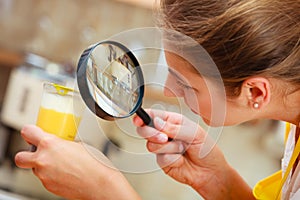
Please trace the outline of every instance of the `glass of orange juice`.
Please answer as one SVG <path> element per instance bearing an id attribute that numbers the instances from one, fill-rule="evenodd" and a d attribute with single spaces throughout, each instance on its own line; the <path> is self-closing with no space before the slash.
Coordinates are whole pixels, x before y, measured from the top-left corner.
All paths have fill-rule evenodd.
<path id="1" fill-rule="evenodd" d="M 44 83 L 43 88 L 43 94 L 41 103 L 37 119 L 36 125 L 43 129 L 46 132 L 57 135 L 59 137 L 64 139 L 73 141 L 76 136 L 78 127 L 80 123 L 82 114 L 84 110 L 84 105 L 82 102 L 79 92 L 67 87 L 52 83 Z"/>

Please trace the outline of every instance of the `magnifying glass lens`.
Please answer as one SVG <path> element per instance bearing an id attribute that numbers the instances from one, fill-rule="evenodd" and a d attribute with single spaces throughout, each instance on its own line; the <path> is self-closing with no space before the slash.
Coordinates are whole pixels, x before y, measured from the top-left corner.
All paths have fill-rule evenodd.
<path id="1" fill-rule="evenodd" d="M 140 109 L 144 92 L 144 82 L 142 73 L 138 62 L 132 53 L 125 47 L 117 42 L 109 41 L 104 41 L 106 42 L 99 43 L 86 50 L 82 55 L 78 65 L 77 76 L 79 89 L 84 100 L 88 107 L 92 111 L 98 116 L 105 119 L 122 118 L 127 117 L 138 111 Z"/>

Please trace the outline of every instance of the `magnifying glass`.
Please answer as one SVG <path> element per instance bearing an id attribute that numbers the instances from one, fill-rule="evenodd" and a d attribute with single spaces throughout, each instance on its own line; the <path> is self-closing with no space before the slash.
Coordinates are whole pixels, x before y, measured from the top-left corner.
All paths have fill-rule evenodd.
<path id="1" fill-rule="evenodd" d="M 126 118 L 136 113 L 143 121 L 146 125 L 154 127 L 152 119 L 144 110 L 141 106 L 144 93 L 144 78 L 139 64 L 136 58 L 130 50 L 119 42 L 113 41 L 103 41 L 91 46 L 83 52 L 78 63 L 77 72 L 77 80 L 80 93 L 85 103 L 90 110 L 99 117 L 106 120 L 113 120 L 117 118 Z"/>

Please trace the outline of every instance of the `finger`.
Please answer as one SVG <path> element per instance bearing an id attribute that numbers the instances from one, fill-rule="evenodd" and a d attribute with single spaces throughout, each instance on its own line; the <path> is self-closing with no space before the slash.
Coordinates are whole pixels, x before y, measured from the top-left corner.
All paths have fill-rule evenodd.
<path id="1" fill-rule="evenodd" d="M 174 141 L 164 144 L 160 144 L 149 142 L 147 144 L 147 149 L 151 152 L 158 154 L 181 154 L 183 153 L 185 149 L 183 143 L 179 141 Z"/>
<path id="2" fill-rule="evenodd" d="M 157 161 L 158 165 L 162 168 L 169 167 L 179 167 L 183 164 L 184 160 L 182 155 L 180 154 L 158 154 L 157 157 Z"/>
<path id="3" fill-rule="evenodd" d="M 20 152 L 16 154 L 15 158 L 15 162 L 18 167 L 26 169 L 33 168 L 34 166 L 34 153 L 30 152 L 28 152 L 22 151 L 24 152 Z"/>
<path id="4" fill-rule="evenodd" d="M 133 122 L 135 126 L 140 127 L 144 125 L 144 124 L 143 120 L 138 116 L 136 114 L 133 118 Z"/>
<path id="5" fill-rule="evenodd" d="M 205 138 L 206 134 L 204 130 L 196 123 L 191 121 L 185 122 L 186 119 L 182 119 L 184 120 L 179 124 L 166 121 L 161 118 L 155 116 L 154 120 L 154 124 L 157 129 L 160 130 L 161 133 L 165 133 L 170 138 L 183 141 L 187 143 L 202 142 Z"/>
<path id="6" fill-rule="evenodd" d="M 22 128 L 21 133 L 21 134 L 25 141 L 29 143 L 30 144 L 37 146 L 39 142 L 46 134 L 42 129 L 34 125 L 26 125 Z"/>
<path id="7" fill-rule="evenodd" d="M 164 143 L 168 141 L 168 136 L 166 134 L 162 133 L 155 129 L 151 127 L 147 126 L 142 126 L 144 127 L 137 127 L 137 133 L 142 137 L 148 140 L 149 141 L 156 143 Z"/>
<path id="8" fill-rule="evenodd" d="M 182 127 L 182 125 L 174 124 L 166 121 L 159 117 L 155 117 L 154 120 L 154 124 L 156 128 L 162 132 L 166 133 L 170 138 L 175 138 L 177 134 L 178 135 L 180 130 Z M 179 139 L 181 138 L 176 138 Z"/>
<path id="9" fill-rule="evenodd" d="M 181 114 L 173 112 L 166 111 L 162 110 L 152 109 L 145 109 L 146 112 L 153 118 L 158 117 L 165 121 L 167 121 L 171 123 L 177 124 L 181 124 L 183 117 Z"/>

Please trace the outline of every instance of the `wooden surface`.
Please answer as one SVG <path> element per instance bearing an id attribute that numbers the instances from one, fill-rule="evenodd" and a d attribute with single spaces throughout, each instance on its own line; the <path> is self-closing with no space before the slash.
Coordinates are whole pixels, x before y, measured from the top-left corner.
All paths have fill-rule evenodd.
<path id="1" fill-rule="evenodd" d="M 23 58 L 24 58 L 22 54 L 20 53 L 15 52 L 2 49 L 0 49 L 0 67 L 4 66 L 7 67 L 15 67 L 19 65 L 23 62 Z"/>

